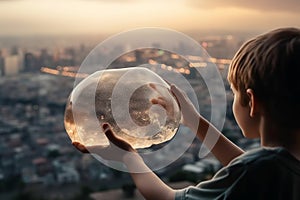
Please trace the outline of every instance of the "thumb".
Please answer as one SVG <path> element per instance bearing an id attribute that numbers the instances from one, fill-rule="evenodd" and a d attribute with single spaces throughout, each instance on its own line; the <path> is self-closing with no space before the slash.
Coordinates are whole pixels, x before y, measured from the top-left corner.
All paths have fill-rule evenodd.
<path id="1" fill-rule="evenodd" d="M 180 106 L 182 106 L 185 102 L 185 97 L 186 99 L 184 92 L 176 86 L 173 84 L 172 84 L 170 89 L 171 91 L 174 95 L 176 99 Z"/>
<path id="2" fill-rule="evenodd" d="M 118 147 L 124 150 L 129 151 L 135 151 L 129 143 L 128 143 L 124 140 L 115 135 L 111 129 L 110 125 L 106 123 L 105 122 L 102 126 L 104 133 L 109 140 L 109 142 Z"/>
<path id="3" fill-rule="evenodd" d="M 120 139 L 116 137 L 116 136 L 112 131 L 110 125 L 105 123 L 105 124 L 102 125 L 102 126 L 104 133 L 110 142 L 116 145 L 115 143 Z"/>

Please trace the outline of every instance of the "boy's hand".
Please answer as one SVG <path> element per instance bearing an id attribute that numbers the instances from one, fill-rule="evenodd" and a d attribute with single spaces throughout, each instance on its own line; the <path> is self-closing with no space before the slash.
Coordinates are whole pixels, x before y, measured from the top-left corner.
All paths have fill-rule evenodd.
<path id="1" fill-rule="evenodd" d="M 181 109 L 182 117 L 182 124 L 188 127 L 192 130 L 197 131 L 199 122 L 200 115 L 188 97 L 185 92 L 173 84 L 171 84 L 171 88 L 170 89 L 176 98 L 179 105 Z"/>
<path id="2" fill-rule="evenodd" d="M 107 124 L 103 124 L 102 128 L 103 128 L 104 133 L 109 140 L 110 144 L 108 147 L 104 148 L 98 148 L 95 146 L 87 148 L 82 144 L 78 142 L 74 142 L 72 143 L 77 149 L 83 153 L 93 153 L 98 155 L 102 157 L 103 159 L 116 161 L 123 162 L 124 156 L 127 154 L 132 153 L 136 153 L 136 150 L 128 143 L 122 139 L 116 136 L 111 129 L 111 127 Z"/>
<path id="3" fill-rule="evenodd" d="M 181 121 L 182 124 L 188 127 L 192 130 L 197 131 L 198 127 L 200 114 L 198 112 L 190 100 L 187 96 L 185 92 L 180 89 L 173 84 L 170 84 L 170 91 L 175 97 L 181 109 L 182 118 Z M 153 104 L 157 104 L 162 106 L 166 111 L 169 117 L 174 117 L 174 109 L 173 105 L 171 101 L 163 97 L 157 97 L 159 98 L 152 99 L 151 102 Z M 151 83 L 150 87 L 157 91 L 159 93 L 160 93 L 158 87 L 157 89 L 156 85 Z"/>
<path id="4" fill-rule="evenodd" d="M 171 100 L 172 99 L 168 99 L 164 97 L 163 98 L 162 92 L 159 90 L 162 88 L 158 87 L 157 86 L 157 85 L 153 83 L 150 83 L 149 86 L 161 95 L 162 95 L 157 98 L 151 99 L 151 103 L 153 104 L 157 104 L 161 106 L 165 109 L 167 114 L 170 119 L 171 117 L 171 119 L 175 117 L 174 114 L 174 106 Z"/>

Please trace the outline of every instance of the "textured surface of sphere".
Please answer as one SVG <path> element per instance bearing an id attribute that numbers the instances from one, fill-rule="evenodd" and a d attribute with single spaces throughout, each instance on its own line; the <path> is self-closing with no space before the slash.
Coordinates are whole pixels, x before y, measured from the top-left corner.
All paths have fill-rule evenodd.
<path id="1" fill-rule="evenodd" d="M 116 134 L 128 142 L 135 148 L 147 148 L 168 141 L 173 138 L 178 128 L 180 120 L 180 110 L 176 100 L 169 90 L 169 85 L 161 78 L 156 74 L 147 68 L 133 67 L 134 68 L 112 69 L 104 70 L 96 72 L 83 80 L 76 86 L 70 95 L 66 106 L 64 122 L 67 133 L 73 142 L 77 141 L 85 145 L 87 148 L 95 146 L 106 147 L 109 143 L 101 128 L 103 123 L 109 123 Z M 153 99 L 159 100 L 161 104 L 152 104 Z"/>

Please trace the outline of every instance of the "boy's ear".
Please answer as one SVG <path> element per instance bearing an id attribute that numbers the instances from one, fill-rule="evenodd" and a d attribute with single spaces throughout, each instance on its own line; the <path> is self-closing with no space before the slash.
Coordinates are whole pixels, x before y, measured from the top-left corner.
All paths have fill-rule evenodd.
<path id="1" fill-rule="evenodd" d="M 246 92 L 249 97 L 249 102 L 250 114 L 249 112 L 250 117 L 254 117 L 256 113 L 257 114 L 259 110 L 259 103 L 257 97 L 255 95 L 254 91 L 250 88 L 249 87 L 246 91 Z"/>

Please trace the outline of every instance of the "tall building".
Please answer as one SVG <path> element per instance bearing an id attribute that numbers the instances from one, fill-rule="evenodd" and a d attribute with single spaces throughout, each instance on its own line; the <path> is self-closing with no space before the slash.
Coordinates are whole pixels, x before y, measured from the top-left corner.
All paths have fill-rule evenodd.
<path id="1" fill-rule="evenodd" d="M 31 53 L 25 53 L 24 60 L 24 71 L 31 72 L 40 70 L 39 69 L 37 65 L 37 60 L 35 56 Z"/>
<path id="2" fill-rule="evenodd" d="M 4 75 L 7 76 L 15 75 L 19 73 L 20 67 L 20 60 L 18 55 L 10 55 L 12 56 L 8 56 L 4 58 Z"/>
<path id="3" fill-rule="evenodd" d="M 20 72 L 24 70 L 24 59 L 23 61 L 24 54 L 21 48 L 17 47 L 18 46 L 14 46 L 11 48 L 10 55 L 13 56 L 18 56 L 19 62 L 18 60 L 19 64 L 19 67 L 18 71 Z"/>

